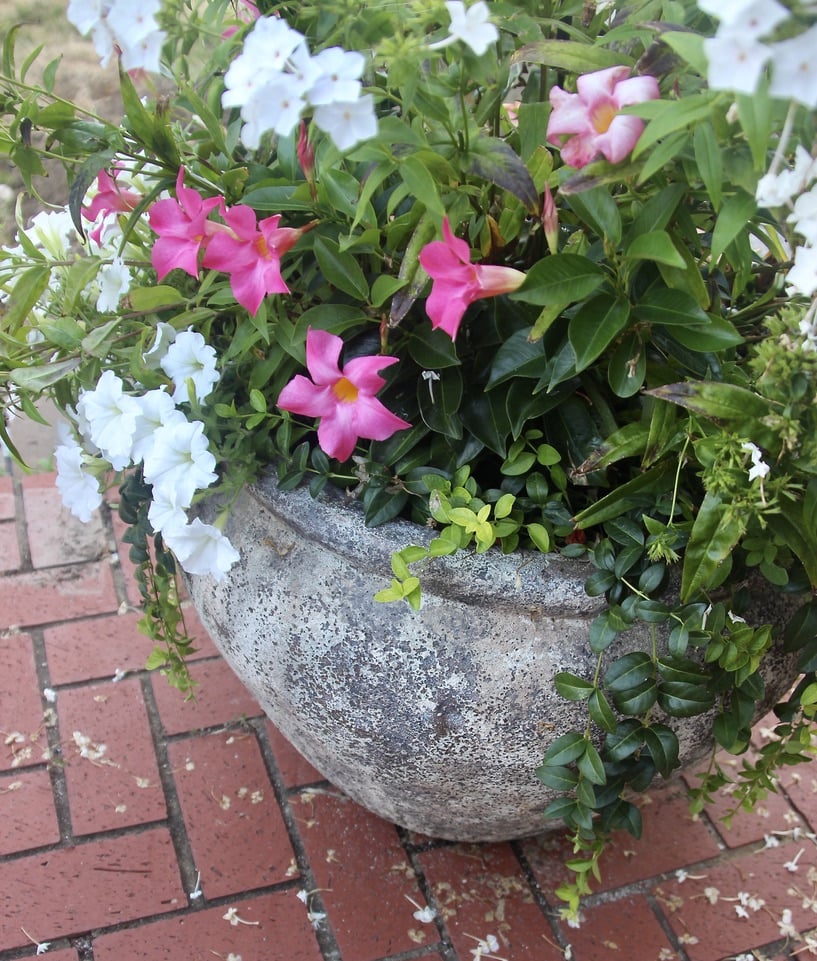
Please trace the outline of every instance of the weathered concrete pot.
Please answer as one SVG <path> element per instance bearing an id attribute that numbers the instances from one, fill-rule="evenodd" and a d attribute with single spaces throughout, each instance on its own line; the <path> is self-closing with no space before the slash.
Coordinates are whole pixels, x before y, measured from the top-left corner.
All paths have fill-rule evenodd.
<path id="1" fill-rule="evenodd" d="M 423 574 L 423 608 L 415 613 L 407 605 L 375 603 L 373 594 L 390 583 L 390 553 L 433 535 L 406 521 L 366 530 L 360 510 L 346 504 L 338 493 L 316 502 L 305 489 L 281 494 L 271 478 L 245 490 L 234 506 L 226 530 L 242 558 L 221 584 L 208 577 L 188 578 L 191 597 L 215 644 L 282 733 L 327 778 L 361 804 L 385 818 L 421 833 L 456 840 L 504 840 L 542 832 L 550 826 L 540 814 L 554 796 L 533 773 L 551 740 L 584 724 L 583 707 L 561 700 L 553 690 L 553 676 L 564 669 L 591 679 L 596 664 L 587 642 L 588 627 L 604 600 L 588 598 L 582 588 L 588 565 L 556 556 L 483 554 L 438 559 Z M 696 759 L 711 746 L 708 718 L 677 721 L 683 761 Z M 782 657 L 773 663 L 767 685 L 772 704 L 795 678 L 791 662 Z M 788 605 L 773 595 L 765 597 L 757 618 L 783 622 Z M 624 649 L 649 649 L 648 635 L 630 631 Z"/>

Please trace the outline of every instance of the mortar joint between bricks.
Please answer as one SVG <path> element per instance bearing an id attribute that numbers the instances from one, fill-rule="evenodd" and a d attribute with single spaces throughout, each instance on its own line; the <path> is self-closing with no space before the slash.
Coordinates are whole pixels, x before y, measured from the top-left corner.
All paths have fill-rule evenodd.
<path id="1" fill-rule="evenodd" d="M 310 894 L 310 909 L 317 913 L 326 915 L 325 920 L 313 930 L 324 961 L 344 961 L 332 927 L 331 921 L 322 898 L 301 837 L 294 814 L 289 803 L 288 794 L 276 762 L 274 752 L 265 731 L 265 718 L 247 719 L 246 726 L 254 731 L 263 762 L 288 834 L 301 880 L 305 888 Z"/>

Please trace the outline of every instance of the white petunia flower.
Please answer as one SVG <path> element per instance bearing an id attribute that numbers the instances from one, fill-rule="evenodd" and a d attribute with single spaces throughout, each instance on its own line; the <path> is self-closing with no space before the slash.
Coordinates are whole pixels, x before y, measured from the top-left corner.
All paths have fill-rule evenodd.
<path id="1" fill-rule="evenodd" d="M 448 0 L 445 5 L 451 19 L 448 38 L 430 45 L 431 49 L 439 49 L 459 40 L 466 44 L 478 57 L 484 54 L 490 46 L 498 40 L 499 33 L 496 27 L 490 20 L 488 7 L 484 0 L 479 0 L 466 10 L 463 0 Z"/>
<path id="2" fill-rule="evenodd" d="M 176 407 L 172 398 L 163 387 L 148 392 L 136 398 L 139 410 L 134 431 L 131 455 L 133 463 L 139 463 L 152 448 L 155 440 L 155 433 L 160 427 L 187 422 L 184 414 Z"/>
<path id="3" fill-rule="evenodd" d="M 225 90 L 222 96 L 222 107 L 242 107 L 277 74 L 282 73 L 294 51 L 305 42 L 304 36 L 290 27 L 284 20 L 273 17 L 263 17 L 256 21 L 255 25 L 245 38 L 242 52 L 233 60 L 224 77 Z"/>
<path id="4" fill-rule="evenodd" d="M 200 333 L 189 330 L 178 333 L 175 339 L 160 362 L 161 367 L 174 383 L 173 401 L 178 404 L 188 401 L 188 380 L 192 380 L 196 399 L 202 401 L 210 394 L 219 377 L 216 367 L 216 353 L 213 347 L 207 345 L 205 339 Z"/>
<path id="5" fill-rule="evenodd" d="M 97 479 L 85 470 L 85 454 L 81 447 L 73 441 L 60 444 L 55 451 L 55 458 L 57 471 L 56 484 L 64 504 L 80 521 L 88 522 L 92 514 L 102 504 L 102 497 Z"/>
<path id="6" fill-rule="evenodd" d="M 258 89 L 241 108 L 241 115 L 245 123 L 241 131 L 241 142 L 250 149 L 257 149 L 264 134 L 271 131 L 281 136 L 288 136 L 295 128 L 306 105 L 305 91 L 296 89 L 288 74 L 282 74 Z"/>
<path id="7" fill-rule="evenodd" d="M 166 544 L 173 552 L 181 565 L 186 572 L 197 575 L 212 575 L 216 581 L 220 581 L 240 557 L 228 538 L 216 526 L 203 523 L 199 518 L 195 518 L 191 523 L 183 525 L 172 525 L 162 530 L 162 536 Z"/>
<path id="8" fill-rule="evenodd" d="M 183 506 L 179 501 L 178 494 L 176 490 L 167 486 L 159 486 L 154 488 L 151 502 L 148 512 L 148 519 L 155 534 L 174 527 L 187 525 L 187 517 Z"/>
<path id="9" fill-rule="evenodd" d="M 159 367 L 170 346 L 175 340 L 177 333 L 176 329 L 170 324 L 165 322 L 159 322 L 156 327 L 156 336 L 153 344 L 147 352 L 143 354 L 143 359 L 146 364 L 153 369 Z"/>
<path id="10" fill-rule="evenodd" d="M 794 225 L 794 229 L 804 238 L 808 244 L 813 246 L 817 245 L 817 185 L 813 185 L 810 190 L 802 194 L 795 200 L 792 212 L 786 221 Z"/>
<path id="11" fill-rule="evenodd" d="M 78 402 L 78 409 L 86 424 L 92 442 L 116 470 L 122 469 L 130 463 L 133 438 L 139 406 L 135 398 L 124 393 L 122 380 L 110 370 L 105 370 L 101 376 L 94 391 L 83 391 Z"/>
<path id="12" fill-rule="evenodd" d="M 204 426 L 201 421 L 186 422 L 161 426 L 155 433 L 154 444 L 145 457 L 143 471 L 145 480 L 154 487 L 154 496 L 159 492 L 174 491 L 180 506 L 189 507 L 195 492 L 208 487 L 217 479 L 214 469 L 216 464 L 215 457 L 210 453 L 208 440 L 203 432 Z"/>
<path id="13" fill-rule="evenodd" d="M 373 96 L 366 93 L 355 101 L 323 105 L 316 108 L 313 119 L 316 125 L 328 134 L 340 151 L 348 150 L 356 144 L 375 136 L 377 132 L 377 119 L 374 109 Z"/>
<path id="14" fill-rule="evenodd" d="M 131 279 L 131 269 L 125 265 L 121 257 L 115 257 L 110 264 L 102 267 L 99 272 L 98 279 L 100 286 L 100 292 L 96 304 L 97 310 L 101 312 L 111 312 L 116 310 L 120 300 L 130 289 Z"/>

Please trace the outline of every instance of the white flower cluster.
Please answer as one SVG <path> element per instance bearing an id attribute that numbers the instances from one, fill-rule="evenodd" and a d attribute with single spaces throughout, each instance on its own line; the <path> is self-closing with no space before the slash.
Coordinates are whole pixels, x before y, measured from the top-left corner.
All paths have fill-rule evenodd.
<path id="1" fill-rule="evenodd" d="M 813 53 L 817 46 L 817 24 L 798 35 L 776 42 L 768 40 L 775 28 L 791 16 L 790 11 L 776 0 L 698 0 L 698 7 L 720 20 L 715 36 L 704 41 L 704 48 L 708 61 L 708 81 L 710 88 L 753 94 L 767 64 L 772 63 L 770 90 L 772 96 L 785 100 L 794 100 L 812 109 L 817 107 L 817 66 Z"/>
<path id="2" fill-rule="evenodd" d="M 361 77 L 365 66 L 363 54 L 332 47 L 311 56 L 304 36 L 277 17 L 260 17 L 245 39 L 242 51 L 233 61 L 226 73 L 222 105 L 226 108 L 239 107 L 244 124 L 241 133 L 242 144 L 256 150 L 264 133 L 271 131 L 281 136 L 291 135 L 305 110 L 312 107 L 314 123 L 330 137 L 341 151 L 377 134 L 377 123 L 372 95 L 362 93 Z"/>
<path id="3" fill-rule="evenodd" d="M 156 73 L 160 72 L 159 57 L 166 35 L 159 29 L 156 17 L 161 5 L 159 0 L 71 0 L 66 13 L 68 20 L 85 36 L 91 33 L 95 49 L 103 67 L 107 66 L 113 53 L 118 50 L 121 54 L 122 67 L 127 71 L 140 70 Z"/>
<path id="4" fill-rule="evenodd" d="M 780 170 L 772 169 L 759 180 L 756 192 L 756 201 L 763 207 L 788 207 L 790 212 L 786 219 L 796 233 L 804 242 L 796 247 L 794 253 L 794 264 L 787 276 L 789 292 L 810 297 L 817 294 L 817 161 L 801 146 L 797 146 L 793 167 Z"/>
<path id="5" fill-rule="evenodd" d="M 177 333 L 164 324 L 159 339 L 168 346 L 152 351 L 145 359 L 159 364 L 176 387 L 171 397 L 162 387 L 137 396 L 124 393 L 122 380 L 111 370 L 105 370 L 93 390 L 82 392 L 77 405 L 77 428 L 84 444 L 78 444 L 73 438 L 64 440 L 56 449 L 57 485 L 65 505 L 84 522 L 101 503 L 100 489 L 91 467 L 102 473 L 109 466 L 118 471 L 141 463 L 144 478 L 152 487 L 152 502 L 147 515 L 155 533 L 159 533 L 185 571 L 194 574 L 211 574 L 219 581 L 240 556 L 219 529 L 196 518 L 189 523 L 186 513 L 197 491 L 208 488 L 217 478 L 215 458 L 209 448 L 202 421 L 190 421 L 176 405 L 186 401 L 191 390 L 199 402 L 209 394 L 218 378 L 214 351 L 199 333 L 190 330 Z"/>

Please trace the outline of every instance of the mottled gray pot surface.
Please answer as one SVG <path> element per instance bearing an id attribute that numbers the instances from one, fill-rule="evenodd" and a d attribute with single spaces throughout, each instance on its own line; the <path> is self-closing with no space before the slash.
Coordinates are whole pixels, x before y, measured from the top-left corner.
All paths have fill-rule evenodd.
<path id="1" fill-rule="evenodd" d="M 502 840 L 538 833 L 549 827 L 540 815 L 554 795 L 538 781 L 534 772 L 551 740 L 584 724 L 583 707 L 561 700 L 553 690 L 553 675 L 566 670 L 592 679 L 596 663 L 587 643 L 588 626 L 604 604 L 585 595 L 586 563 L 537 554 L 503 556 L 497 552 L 438 559 L 423 573 L 423 607 L 416 613 L 404 604 L 377 604 L 372 595 L 389 584 L 391 552 L 430 538 L 431 533 L 404 521 L 366 530 L 358 507 L 345 505 L 340 495 L 316 502 L 306 490 L 279 493 L 270 478 L 241 493 L 225 529 L 242 558 L 222 583 L 210 577 L 189 577 L 190 596 L 215 643 L 276 726 L 324 776 L 364 806 L 395 823 L 429 835 L 458 840 Z M 696 759 L 709 747 L 707 718 L 676 721 L 684 761 Z M 792 664 L 782 658 L 774 663 L 768 683 L 770 704 L 784 692 L 795 676 Z M 757 620 L 783 621 L 785 602 L 767 594 L 758 605 Z M 618 650 L 649 649 L 646 632 L 630 631 Z"/>

